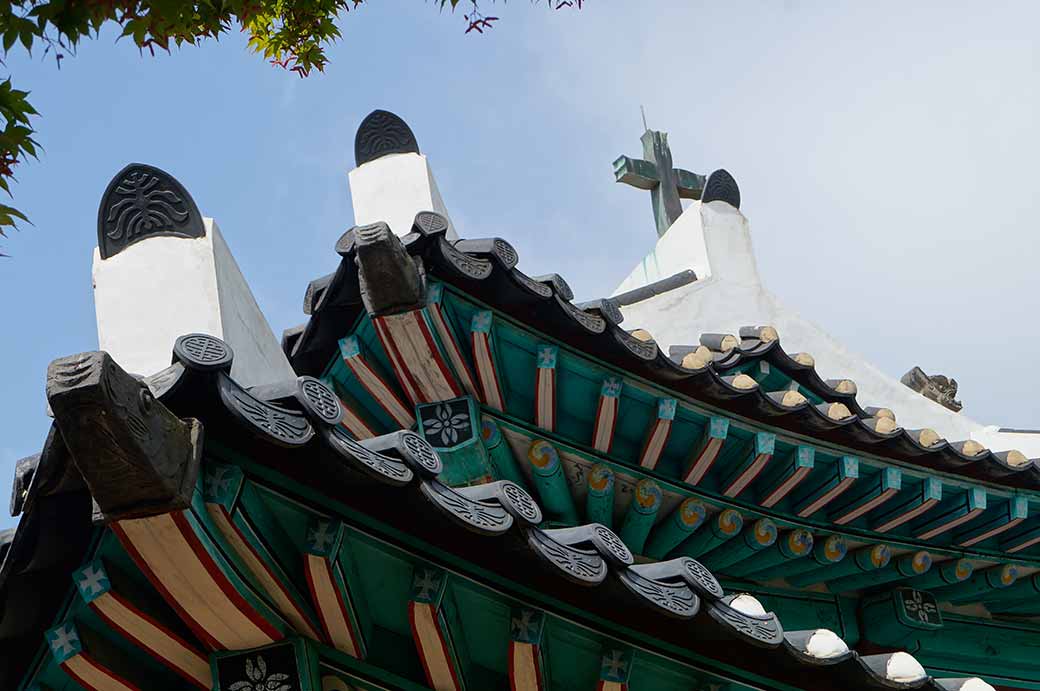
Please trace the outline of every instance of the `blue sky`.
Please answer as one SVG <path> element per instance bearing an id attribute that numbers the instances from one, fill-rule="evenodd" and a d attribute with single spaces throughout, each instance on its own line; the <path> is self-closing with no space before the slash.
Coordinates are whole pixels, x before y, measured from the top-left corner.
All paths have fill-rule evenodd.
<path id="1" fill-rule="evenodd" d="M 191 191 L 204 215 L 215 217 L 276 332 L 303 321 L 300 305 L 306 283 L 336 266 L 333 243 L 353 221 L 345 173 L 353 166 L 353 134 L 361 118 L 375 107 L 393 110 L 408 120 L 435 171 L 443 195 L 462 236 L 504 236 L 516 246 L 528 273 L 561 272 L 584 299 L 608 294 L 656 240 L 647 193 L 614 184 L 610 164 L 619 153 L 639 154 L 640 103 L 652 128 L 668 130 L 676 165 L 703 173 L 724 166 L 738 178 L 764 280 L 781 297 L 896 377 L 914 365 L 957 377 L 966 414 L 1004 426 L 1040 427 L 1035 400 L 1040 279 L 1036 271 L 1040 201 L 1034 187 L 1040 151 L 1040 49 L 1036 36 L 1040 7 L 1034 3 L 959 4 L 744 2 L 587 0 L 582 12 L 555 12 L 520 1 L 492 8 L 503 19 L 488 36 L 463 35 L 463 18 L 437 12 L 432 3 L 380 0 L 346 16 L 327 72 L 301 81 L 248 52 L 241 35 L 151 58 L 108 31 L 55 68 L 53 60 L 13 55 L 6 62 L 19 87 L 33 90 L 44 154 L 20 169 L 15 201 L 36 223 L 0 244 L 12 258 L 0 261 L 3 309 L 0 491 L 5 496 L 15 459 L 38 451 L 47 430 L 43 382 L 49 360 L 97 347 L 89 270 L 98 201 L 110 177 L 129 161 L 152 163 L 172 173 Z"/>

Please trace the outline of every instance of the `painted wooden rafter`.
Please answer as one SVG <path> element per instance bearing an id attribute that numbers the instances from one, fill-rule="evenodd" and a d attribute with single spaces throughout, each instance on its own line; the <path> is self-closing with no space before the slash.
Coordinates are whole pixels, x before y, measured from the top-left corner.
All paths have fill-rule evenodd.
<path id="1" fill-rule="evenodd" d="M 556 423 L 556 370 L 558 355 L 558 349 L 555 345 L 539 344 L 537 348 L 536 363 L 535 400 L 535 424 L 539 427 L 548 431 L 555 431 Z"/>
<path id="2" fill-rule="evenodd" d="M 109 572 L 102 560 L 96 559 L 73 573 L 73 580 L 82 599 L 95 614 L 109 626 L 156 660 L 179 675 L 194 688 L 210 690 L 213 682 L 209 661 L 207 655 L 147 613 L 127 596 L 115 589 Z"/>
<path id="3" fill-rule="evenodd" d="M 419 309 L 392 315 L 374 316 L 371 321 L 391 363 L 393 369 L 410 402 L 414 404 L 451 399 L 463 395 L 463 389 L 452 372 L 446 358 L 439 348 L 424 309 Z"/>
<path id="4" fill-rule="evenodd" d="M 139 691 L 141 687 L 124 678 L 90 654 L 85 648 L 75 623 L 68 621 L 48 631 L 45 636 L 53 659 L 70 678 L 87 691 Z"/>
<path id="5" fill-rule="evenodd" d="M 475 397 L 480 397 L 473 375 L 456 338 L 443 313 L 443 302 L 444 284 L 437 282 L 430 281 L 427 288 L 427 313 L 441 343 L 454 372 L 466 393 Z"/>
<path id="6" fill-rule="evenodd" d="M 508 671 L 510 683 L 510 691 L 544 691 L 546 687 L 544 672 L 547 668 L 543 660 L 543 640 L 545 621 L 545 614 L 539 611 L 526 608 L 514 608 L 511 613 L 510 624 L 510 635 L 508 659 Z"/>
<path id="7" fill-rule="evenodd" d="M 775 435 L 767 432 L 757 432 L 744 453 L 744 457 L 726 477 L 721 484 L 721 493 L 727 497 L 738 497 L 763 471 L 772 457 L 775 447 Z"/>
<path id="8" fill-rule="evenodd" d="M 349 336 L 339 341 L 340 354 L 344 363 L 365 390 L 383 411 L 401 428 L 409 429 L 416 423 L 410 408 L 404 404 L 390 385 L 370 364 L 362 354 L 360 340 L 355 336 Z"/>
<path id="9" fill-rule="evenodd" d="M 596 691 L 628 691 L 632 670 L 634 656 L 632 649 L 621 649 L 608 646 L 604 648 L 601 655 L 599 680 L 596 687 Z"/>
<path id="10" fill-rule="evenodd" d="M 1009 498 L 1005 511 L 978 526 L 955 534 L 953 540 L 956 545 L 963 548 L 969 547 L 1006 532 L 1019 525 L 1028 518 L 1028 501 L 1025 496 L 1017 495 Z"/>
<path id="11" fill-rule="evenodd" d="M 852 487 L 859 475 L 859 463 L 857 458 L 850 456 L 841 456 L 834 464 L 833 468 L 822 481 L 804 490 L 794 496 L 794 513 L 801 518 L 807 518 L 826 507 L 841 496 Z"/>
<path id="12" fill-rule="evenodd" d="M 344 526 L 338 521 L 315 519 L 308 528 L 304 561 L 304 567 L 313 605 L 319 616 L 325 638 L 337 649 L 357 659 L 365 659 L 365 645 L 356 602 L 352 596 L 340 557 L 344 536 Z"/>
<path id="13" fill-rule="evenodd" d="M 656 466 L 667 444 L 677 409 L 677 400 L 672 398 L 659 398 L 657 402 L 655 419 L 651 423 L 647 431 L 639 459 L 639 466 L 653 470 Z"/>
<path id="14" fill-rule="evenodd" d="M 697 486 L 711 468 L 723 447 L 729 431 L 729 420 L 721 417 L 712 417 L 707 425 L 694 453 L 689 462 L 682 478 L 684 482 Z"/>
<path id="15" fill-rule="evenodd" d="M 311 614 L 304 605 L 305 599 L 291 583 L 289 575 L 273 555 L 279 551 L 272 548 L 271 543 L 279 537 L 284 537 L 276 521 L 272 519 L 262 501 L 248 484 L 238 467 L 219 464 L 208 464 L 203 471 L 203 492 L 205 508 L 209 519 L 229 549 L 253 578 L 268 600 L 299 634 L 314 640 L 323 640 Z"/>
<path id="16" fill-rule="evenodd" d="M 442 605 L 444 600 L 447 586 L 447 578 L 445 573 L 434 568 L 417 567 L 413 573 L 412 592 L 408 605 L 412 633 L 428 684 L 434 691 L 462 691 L 464 687 L 458 653 L 454 648 Z"/>
<path id="17" fill-rule="evenodd" d="M 285 636 L 286 624 L 237 574 L 207 534 L 192 509 L 143 518 L 118 521 L 110 525 L 124 548 L 155 588 L 178 614 L 199 640 L 212 650 L 253 648 L 276 642 Z"/>
<path id="18" fill-rule="evenodd" d="M 623 384 L 621 379 L 616 377 L 608 377 L 602 382 L 596 411 L 592 437 L 592 446 L 598 451 L 608 454 L 612 445 L 619 407 L 620 397 Z"/>
<path id="19" fill-rule="evenodd" d="M 479 398 L 488 406 L 499 411 L 504 411 L 504 399 L 500 379 L 495 360 L 492 338 L 493 313 L 489 310 L 477 311 L 472 317 L 470 326 L 473 354 L 480 394 Z"/>
<path id="20" fill-rule="evenodd" d="M 760 494 L 759 504 L 764 507 L 773 507 L 799 486 L 813 469 L 815 462 L 815 450 L 812 446 L 798 445 L 782 463 L 774 463 L 774 467 L 762 476 L 761 483 L 763 489 Z"/>
<path id="21" fill-rule="evenodd" d="M 927 540 L 933 539 L 959 526 L 964 525 L 975 519 L 986 510 L 987 498 L 985 490 L 981 488 L 971 488 L 966 490 L 963 497 L 957 499 L 937 516 L 924 520 L 913 526 L 913 533 L 918 539 Z"/>
<path id="22" fill-rule="evenodd" d="M 331 391 L 336 392 L 343 415 L 342 419 L 339 424 L 355 439 L 369 439 L 378 435 L 372 428 L 370 424 L 350 405 L 343 399 L 343 395 L 332 380 L 327 378 L 321 381 Z"/>
<path id="23" fill-rule="evenodd" d="M 843 496 L 840 501 L 833 503 L 833 507 L 828 514 L 831 521 L 837 525 L 845 525 L 884 505 L 898 494 L 902 485 L 902 475 L 900 470 L 896 468 L 884 468 L 872 482 L 862 483 L 863 487 Z"/>
<path id="24" fill-rule="evenodd" d="M 942 497 L 942 484 L 938 479 L 929 477 L 922 482 L 919 491 L 915 493 L 911 497 L 884 511 L 872 519 L 871 528 L 878 532 L 888 532 L 923 515 L 940 502 Z"/>
<path id="25" fill-rule="evenodd" d="M 1003 539 L 1000 544 L 1000 549 L 1008 553 L 1016 553 L 1040 543 L 1040 525 L 1030 525 L 1014 532 Z"/>

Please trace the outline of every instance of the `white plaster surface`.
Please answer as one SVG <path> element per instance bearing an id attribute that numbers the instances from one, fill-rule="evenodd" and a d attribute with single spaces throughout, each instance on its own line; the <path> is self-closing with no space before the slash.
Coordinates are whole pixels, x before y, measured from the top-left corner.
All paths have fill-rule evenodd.
<path id="1" fill-rule="evenodd" d="M 731 607 L 744 614 L 752 616 L 764 616 L 767 614 L 763 606 L 759 600 L 750 594 L 742 593 L 733 598 L 730 602 Z"/>
<path id="2" fill-rule="evenodd" d="M 847 644 L 836 634 L 832 631 L 827 629 L 818 629 L 812 635 L 807 642 L 806 651 L 809 655 L 819 659 L 827 659 L 843 655 L 849 651 Z"/>
<path id="3" fill-rule="evenodd" d="M 707 203 L 693 202 L 660 240 L 654 250 L 615 291 L 615 295 L 690 268 L 696 271 L 698 281 L 622 308 L 626 329 L 647 329 L 666 353 L 670 345 L 696 345 L 702 333 L 738 333 L 740 326 L 769 325 L 776 327 L 783 347 L 788 353 L 808 352 L 815 358 L 817 371 L 825 379 L 852 379 L 858 387 L 857 400 L 864 406 L 888 407 L 895 412 L 898 424 L 906 429 L 932 428 L 949 441 L 974 439 L 995 451 L 1018 449 L 1030 458 L 1040 457 L 1040 434 L 1014 434 L 997 431 L 999 426 L 982 424 L 961 413 L 955 413 L 911 390 L 832 337 L 825 330 L 782 303 L 762 285 L 756 265 L 748 221 L 739 210 L 720 200 Z"/>
<path id="4" fill-rule="evenodd" d="M 415 214 L 421 211 L 434 211 L 448 218 L 449 226 L 447 237 L 449 241 L 457 240 L 458 236 L 442 199 L 432 172 L 424 155 L 412 153 L 388 154 L 349 171 L 348 178 L 351 190 L 354 217 L 357 226 L 386 221 L 395 235 L 402 236 L 409 234 Z"/>
<path id="5" fill-rule="evenodd" d="M 888 661 L 886 672 L 887 678 L 892 681 L 903 682 L 914 682 L 926 676 L 926 672 L 923 667 L 913 656 L 908 653 L 900 651 L 892 654 Z"/>
<path id="6" fill-rule="evenodd" d="M 216 223 L 206 218 L 206 236 L 199 238 L 156 237 L 140 241 L 111 258 L 103 260 L 95 248 L 93 268 L 94 295 L 100 349 L 108 352 L 119 365 L 129 372 L 145 377 L 170 365 L 174 341 L 181 335 L 196 332 L 217 336 L 230 344 L 235 355 L 232 374 L 240 384 L 251 386 L 295 376 L 273 332 L 259 308 Z"/>

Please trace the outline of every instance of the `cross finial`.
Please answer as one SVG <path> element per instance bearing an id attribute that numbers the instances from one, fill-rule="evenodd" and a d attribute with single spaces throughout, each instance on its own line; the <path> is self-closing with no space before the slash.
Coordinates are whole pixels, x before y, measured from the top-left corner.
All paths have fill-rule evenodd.
<path id="1" fill-rule="evenodd" d="M 671 154 L 667 139 L 667 133 L 651 130 L 646 126 L 645 111 L 641 106 L 645 131 L 641 138 L 643 146 L 643 159 L 635 159 L 625 156 L 619 157 L 614 163 L 615 180 L 638 188 L 651 191 L 653 209 L 658 235 L 662 236 L 682 213 L 681 199 L 700 199 L 706 181 L 705 176 L 673 167 Z"/>

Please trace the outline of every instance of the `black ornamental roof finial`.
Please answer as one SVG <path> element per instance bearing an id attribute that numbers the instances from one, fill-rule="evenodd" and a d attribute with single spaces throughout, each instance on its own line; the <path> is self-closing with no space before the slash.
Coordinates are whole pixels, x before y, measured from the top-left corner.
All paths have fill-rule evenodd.
<path id="1" fill-rule="evenodd" d="M 201 215 L 193 199 L 184 187 L 168 173 L 149 165 L 134 163 L 127 166 L 114 177 L 103 194 L 99 208 L 97 229 L 99 253 L 102 259 L 110 258 L 136 242 L 155 236 L 171 236 L 189 238 L 204 237 L 205 229 Z"/>
<path id="2" fill-rule="evenodd" d="M 393 113 L 382 110 L 374 110 L 360 124 L 355 137 L 355 153 L 356 167 L 386 155 L 396 153 L 420 153 L 416 138 L 406 122 Z"/>

